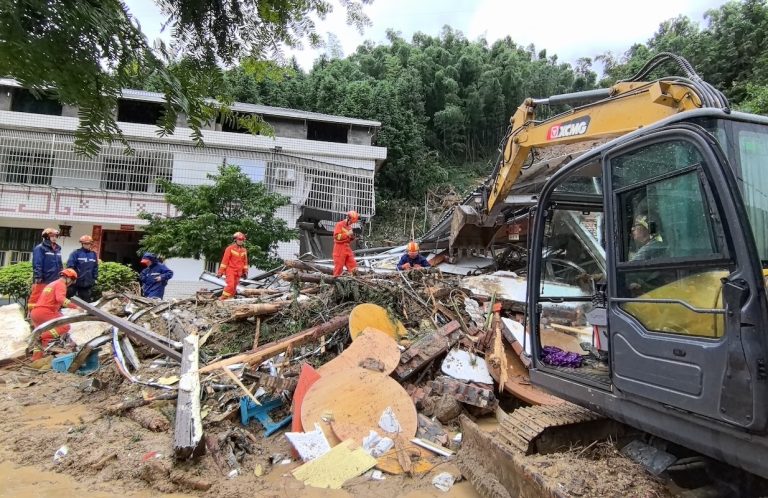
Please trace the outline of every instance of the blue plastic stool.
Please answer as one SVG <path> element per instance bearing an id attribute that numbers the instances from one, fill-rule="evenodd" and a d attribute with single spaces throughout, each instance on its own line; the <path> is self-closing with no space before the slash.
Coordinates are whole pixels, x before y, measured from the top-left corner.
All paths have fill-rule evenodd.
<path id="1" fill-rule="evenodd" d="M 255 404 L 247 395 L 240 398 L 240 405 L 241 423 L 246 426 L 251 420 L 255 419 L 259 421 L 265 430 L 265 436 L 269 436 L 291 423 L 293 415 L 289 415 L 282 419 L 276 422 L 269 416 L 269 412 L 283 406 L 283 401 L 280 397 L 265 399 L 260 406 Z"/>

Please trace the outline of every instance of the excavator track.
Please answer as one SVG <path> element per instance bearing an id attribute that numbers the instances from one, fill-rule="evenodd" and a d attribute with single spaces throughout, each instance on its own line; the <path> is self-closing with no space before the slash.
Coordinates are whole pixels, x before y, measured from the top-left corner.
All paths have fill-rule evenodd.
<path id="1" fill-rule="evenodd" d="M 498 431 L 502 441 L 526 455 L 537 453 L 547 453 L 560 450 L 565 447 L 585 441 L 598 439 L 616 431 L 618 427 L 603 416 L 582 407 L 567 402 L 556 405 L 541 405 L 522 408 L 518 408 L 503 418 Z"/>

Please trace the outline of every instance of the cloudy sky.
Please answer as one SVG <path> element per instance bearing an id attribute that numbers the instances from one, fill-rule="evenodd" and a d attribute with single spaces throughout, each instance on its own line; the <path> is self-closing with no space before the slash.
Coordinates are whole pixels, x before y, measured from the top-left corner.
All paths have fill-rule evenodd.
<path id="1" fill-rule="evenodd" d="M 493 0 L 374 0 L 373 4 L 366 6 L 366 12 L 374 23 L 361 34 L 345 24 L 343 9 L 339 7 L 323 21 L 318 21 L 318 33 L 333 33 L 339 38 L 345 56 L 352 53 L 362 41 L 386 42 L 385 32 L 390 28 L 400 32 L 406 40 L 410 40 L 412 34 L 419 31 L 436 36 L 445 24 L 463 32 L 471 41 L 483 36 L 490 42 L 508 35 L 519 45 L 527 46 L 532 43 L 539 50 L 546 48 L 549 55 L 557 54 L 561 61 L 573 62 L 581 56 L 593 57 L 608 50 L 619 55 L 636 42 L 644 42 L 653 35 L 661 22 L 680 14 L 687 16 L 700 24 L 704 23 L 704 13 L 723 4 L 725 0 L 645 0 L 640 3 L 624 3 L 613 0 L 551 0 L 545 1 Z M 159 36 L 168 39 L 167 34 L 160 32 L 163 20 L 152 0 L 127 0 L 127 5 L 151 40 Z M 308 70 L 321 52 L 307 49 L 293 53 L 302 67 Z"/>

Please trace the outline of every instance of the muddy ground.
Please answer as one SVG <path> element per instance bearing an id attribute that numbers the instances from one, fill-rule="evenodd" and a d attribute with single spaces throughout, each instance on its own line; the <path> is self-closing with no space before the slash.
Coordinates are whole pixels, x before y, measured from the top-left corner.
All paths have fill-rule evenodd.
<path id="1" fill-rule="evenodd" d="M 125 382 L 108 364 L 94 375 L 105 387 L 93 392 L 82 392 L 81 385 L 88 379 L 78 375 L 36 372 L 24 369 L 0 371 L 0 496 L 28 497 L 47 496 L 85 496 L 96 497 L 122 495 L 135 497 L 158 496 L 297 497 L 479 497 L 468 481 L 460 481 L 446 494 L 431 485 L 432 477 L 442 471 L 458 472 L 452 463 L 441 464 L 422 477 L 388 476 L 382 481 L 373 481 L 364 476 L 349 481 L 342 490 L 326 490 L 306 487 L 289 474 L 300 463 L 272 464 L 273 456 L 289 456 L 290 446 L 280 434 L 265 439 L 256 425 L 250 429 L 260 443 L 254 455 L 244 455 L 238 476 L 228 478 L 207 454 L 194 464 L 172 464 L 172 429 L 153 432 L 124 416 L 105 415 L 106 407 L 136 396 L 138 387 Z M 649 477 L 641 467 L 623 457 L 607 442 L 584 449 L 577 448 L 561 454 L 528 456 L 531 466 L 553 486 L 572 496 L 616 496 L 655 497 L 672 496 L 661 482 Z M 174 401 L 161 401 L 144 408 L 173 421 Z M 53 456 L 65 444 L 69 453 L 56 463 Z M 207 433 L 226 430 L 232 422 L 226 421 Z M 494 430 L 494 423 L 486 419 L 483 424 L 485 430 Z M 253 471 L 261 465 L 266 474 L 258 478 Z"/>
<path id="2" fill-rule="evenodd" d="M 325 490 L 307 487 L 291 476 L 290 471 L 299 466 L 299 462 L 271 465 L 271 457 L 278 455 L 289 456 L 290 449 L 286 439 L 279 433 L 269 438 L 263 438 L 258 428 L 252 427 L 254 435 L 260 442 L 254 455 L 246 455 L 242 461 L 240 475 L 230 479 L 220 471 L 210 456 L 204 456 L 195 464 L 172 465 L 172 431 L 151 432 L 127 417 L 104 415 L 105 408 L 136 395 L 136 387 L 123 382 L 110 365 L 93 375 L 106 386 L 92 393 L 82 392 L 79 386 L 87 379 L 78 375 L 24 371 L 0 371 L 0 460 L 0 496 L 158 496 L 297 497 L 420 497 L 447 496 L 473 498 L 478 496 L 467 481 L 458 483 L 446 494 L 431 485 L 432 476 L 444 470 L 456 469 L 450 464 L 442 464 L 423 477 L 388 476 L 382 481 L 373 481 L 363 476 L 349 481 L 342 490 Z M 154 403 L 147 409 L 172 416 L 174 401 Z M 65 444 L 69 451 L 59 462 L 54 462 L 53 455 Z M 266 474 L 258 478 L 253 471 L 260 465 Z M 196 489 L 209 485 L 207 491 Z M 221 431 L 230 422 L 224 421 Z"/>

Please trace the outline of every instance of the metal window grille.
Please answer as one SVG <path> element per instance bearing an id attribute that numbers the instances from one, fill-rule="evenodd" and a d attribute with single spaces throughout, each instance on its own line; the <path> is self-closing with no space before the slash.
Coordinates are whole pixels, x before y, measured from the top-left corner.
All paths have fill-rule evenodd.
<path id="1" fill-rule="evenodd" d="M 6 265 L 6 261 L 7 257 L 6 256 L 6 251 L 0 251 L 0 267 L 2 267 Z"/>
<path id="2" fill-rule="evenodd" d="M 220 262 L 215 260 L 206 260 L 205 263 L 205 271 L 212 273 L 216 273 L 218 269 L 219 265 Z"/>
<path id="3" fill-rule="evenodd" d="M 0 251 L 31 251 L 34 246 L 39 242 L 42 229 L 0 227 Z"/>
<path id="4" fill-rule="evenodd" d="M 18 263 L 31 261 L 32 253 L 33 252 L 13 251 L 12 250 L 10 264 L 12 265 Z"/>
<path id="5" fill-rule="evenodd" d="M 273 152 L 216 147 L 197 148 L 192 146 L 155 142 L 130 141 L 135 153 L 127 156 L 121 146 L 105 146 L 96 157 L 91 158 L 75 155 L 72 134 L 0 129 L 0 183 L 24 183 L 57 191 L 68 189 L 84 192 L 103 192 L 103 206 L 109 206 L 111 193 L 141 194 L 145 197 L 163 194 L 159 179 L 165 179 L 181 185 L 199 185 L 212 183 L 208 175 L 217 173 L 219 167 L 224 163 L 236 165 L 254 181 L 263 182 L 269 190 L 288 196 L 292 205 L 300 207 L 309 207 L 329 213 L 329 218 L 337 217 L 350 209 L 357 209 L 363 217 L 373 216 L 375 207 L 374 190 L 374 174 L 373 170 L 340 165 L 308 158 Z M 25 200 L 25 209 L 40 209 L 45 207 L 33 204 L 43 197 Z M 342 159 L 351 162 L 355 159 Z"/>

